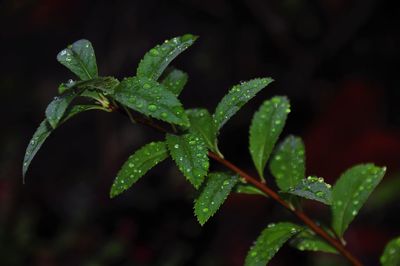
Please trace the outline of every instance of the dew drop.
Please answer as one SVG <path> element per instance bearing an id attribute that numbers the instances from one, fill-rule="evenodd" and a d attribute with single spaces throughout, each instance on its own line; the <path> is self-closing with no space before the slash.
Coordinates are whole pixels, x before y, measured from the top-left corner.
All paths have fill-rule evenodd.
<path id="1" fill-rule="evenodd" d="M 150 50 L 150 54 L 154 56 L 158 56 L 159 54 L 158 50 L 157 50 L 154 48 Z"/>
<path id="2" fill-rule="evenodd" d="M 153 112 L 157 110 L 157 106 L 152 104 L 151 104 L 147 107 L 149 111 Z"/>

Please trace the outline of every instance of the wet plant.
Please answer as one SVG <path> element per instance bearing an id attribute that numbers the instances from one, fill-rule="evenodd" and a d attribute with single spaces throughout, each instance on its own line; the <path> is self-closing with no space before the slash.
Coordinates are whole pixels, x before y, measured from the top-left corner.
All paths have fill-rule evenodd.
<path id="1" fill-rule="evenodd" d="M 184 109 L 179 97 L 189 77 L 185 72 L 169 66 L 171 61 L 195 42 L 198 36 L 187 34 L 166 41 L 147 52 L 137 67 L 136 75 L 119 80 L 113 77 L 99 77 L 94 50 L 91 43 L 86 40 L 79 40 L 57 54 L 57 60 L 77 76 L 77 80 L 71 80 L 59 86 L 58 94 L 46 108 L 45 116 L 28 145 L 23 163 L 23 175 L 24 179 L 31 161 L 49 135 L 63 123 L 81 113 L 91 110 L 122 113 L 133 123 L 139 123 L 164 133 L 166 138 L 146 144 L 131 155 L 121 167 L 110 190 L 110 197 L 114 198 L 129 189 L 152 168 L 170 156 L 183 175 L 198 192 L 194 205 L 194 215 L 202 226 L 218 211 L 230 193 L 260 194 L 260 200 L 273 200 L 298 218 L 299 223 L 280 221 L 266 226 L 249 250 L 244 265 L 266 265 L 286 242 L 300 251 L 316 251 L 334 253 L 342 256 L 354 265 L 363 265 L 347 248 L 344 233 L 372 192 L 383 178 L 386 168 L 367 163 L 354 166 L 344 172 L 332 186 L 321 177 L 305 175 L 305 147 L 300 137 L 291 135 L 278 142 L 291 108 L 289 100 L 282 95 L 265 100 L 253 117 L 249 131 L 249 151 L 259 176 L 251 176 L 226 159 L 218 147 L 218 136 L 221 129 L 244 105 L 272 82 L 272 77 L 257 78 L 234 85 L 221 100 L 212 114 L 205 108 Z M 321 225 L 307 215 L 300 206 L 303 200 L 318 201 L 332 210 L 331 225 Z M 400 239 L 394 239 L 387 245 L 380 260 L 383 265 L 400 265 Z M 226 171 L 209 172 L 210 161 L 226 166 Z M 278 190 L 273 189 L 265 179 L 266 167 L 270 171 Z M 78 98 L 84 98 L 87 104 L 76 104 Z"/>

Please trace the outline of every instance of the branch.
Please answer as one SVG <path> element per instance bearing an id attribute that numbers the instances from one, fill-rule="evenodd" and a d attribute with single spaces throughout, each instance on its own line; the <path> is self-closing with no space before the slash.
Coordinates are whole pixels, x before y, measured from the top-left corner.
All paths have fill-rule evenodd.
<path id="1" fill-rule="evenodd" d="M 334 247 L 346 258 L 355 266 L 362 266 L 362 263 L 356 258 L 343 246 L 341 242 L 331 236 L 304 213 L 303 211 L 295 209 L 282 199 L 275 191 L 270 188 L 265 184 L 259 181 L 242 170 L 227 160 L 220 157 L 216 154 L 210 151 L 208 154 L 210 158 L 211 158 L 222 164 L 242 177 L 248 182 L 266 194 L 282 206 L 287 209 L 291 212 L 296 216 L 306 225 L 313 231 Z"/>
<path id="2" fill-rule="evenodd" d="M 296 216 L 308 227 L 327 242 L 334 247 L 347 259 L 355 266 L 362 266 L 362 263 L 345 248 L 341 242 L 331 236 L 323 229 L 319 226 L 301 210 L 295 208 L 291 206 L 286 202 L 273 190 L 265 184 L 259 181 L 245 172 L 229 161 L 212 152 L 208 152 L 208 156 L 244 178 L 247 182 L 251 184 L 266 194 L 282 206 L 291 212 Z M 117 110 L 124 115 L 134 119 L 135 122 L 152 128 L 159 132 L 168 133 L 174 134 L 174 133 L 146 118 L 138 115 L 127 114 L 123 109 L 117 107 L 113 110 Z M 129 112 L 128 110 L 125 111 Z"/>

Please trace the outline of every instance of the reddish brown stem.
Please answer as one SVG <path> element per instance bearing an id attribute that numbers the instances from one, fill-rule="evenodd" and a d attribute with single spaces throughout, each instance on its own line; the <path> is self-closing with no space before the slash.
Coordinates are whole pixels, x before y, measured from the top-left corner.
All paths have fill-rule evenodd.
<path id="1" fill-rule="evenodd" d="M 313 231 L 334 247 L 346 258 L 355 266 L 362 266 L 362 263 L 355 257 L 343 246 L 341 242 L 331 236 L 304 213 L 303 211 L 295 209 L 286 202 L 273 190 L 266 185 L 248 174 L 227 160 L 223 158 L 212 152 L 209 152 L 208 155 L 215 160 L 241 176 L 248 182 L 266 194 L 281 205 L 287 209 L 295 215 L 306 225 Z"/>
<path id="2" fill-rule="evenodd" d="M 347 259 L 355 266 L 362 266 L 362 263 L 354 256 L 343 246 L 341 242 L 331 236 L 323 229 L 319 226 L 301 210 L 295 208 L 291 206 L 285 201 L 273 190 L 266 185 L 266 184 L 251 176 L 239 168 L 229 161 L 221 157 L 217 154 L 209 151 L 208 156 L 218 162 L 225 166 L 242 177 L 248 182 L 266 194 L 282 206 L 287 209 L 300 219 L 302 222 L 318 235 L 334 247 Z M 142 117 L 136 115 L 132 117 L 137 123 L 145 125 L 154 129 L 159 132 L 168 133 L 174 134 L 174 133 L 151 121 L 143 117 Z M 127 115 L 124 111 L 117 107 L 116 109 L 122 113 L 122 114 Z"/>

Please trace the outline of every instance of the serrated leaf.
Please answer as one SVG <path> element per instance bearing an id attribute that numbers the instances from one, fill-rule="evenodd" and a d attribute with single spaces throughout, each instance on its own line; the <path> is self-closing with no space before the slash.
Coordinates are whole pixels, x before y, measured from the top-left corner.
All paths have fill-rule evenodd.
<path id="1" fill-rule="evenodd" d="M 391 266 L 400 265 L 400 237 L 397 238 L 392 240 L 386 245 L 383 253 L 381 257 L 380 256 L 380 261 L 382 266 Z"/>
<path id="2" fill-rule="evenodd" d="M 216 172 L 208 174 L 207 180 L 199 196 L 195 201 L 194 212 L 200 224 L 204 225 L 210 217 L 214 215 L 226 199 L 230 193 L 232 189 L 238 181 L 238 176 L 222 172 Z"/>
<path id="3" fill-rule="evenodd" d="M 176 163 L 178 167 L 183 174 L 197 190 L 203 182 L 206 175 L 207 175 L 209 166 L 209 159 L 207 155 L 207 149 L 203 140 L 195 134 L 190 133 L 182 136 L 167 134 L 166 139 L 167 145 L 173 159 Z"/>
<path id="4" fill-rule="evenodd" d="M 234 192 L 242 194 L 258 195 L 262 195 L 263 196 L 268 197 L 266 194 L 257 188 L 249 184 L 238 183 L 234 188 Z"/>
<path id="5" fill-rule="evenodd" d="M 176 69 L 173 69 L 167 73 L 165 77 L 162 81 L 162 84 L 170 91 L 175 95 L 178 97 L 186 84 L 188 80 L 188 75 L 184 72 L 180 70 Z"/>
<path id="6" fill-rule="evenodd" d="M 329 184 L 325 183 L 323 178 L 313 177 L 315 176 L 310 176 L 306 179 L 304 179 L 299 182 L 296 187 L 286 192 L 295 195 L 312 200 L 319 201 L 329 206 L 332 202 L 332 196 L 331 187 Z"/>
<path id="7" fill-rule="evenodd" d="M 344 172 L 337 181 L 332 190 L 332 211 L 333 215 L 332 226 L 338 236 L 342 237 L 344 232 L 350 223 L 355 217 L 369 196 L 382 179 L 386 171 L 386 167 L 379 167 L 372 164 L 361 164 L 353 167 Z"/>
<path id="8" fill-rule="evenodd" d="M 278 145 L 270 161 L 270 169 L 272 174 L 275 178 L 278 187 L 283 191 L 287 191 L 291 189 L 295 188 L 298 183 L 305 178 L 305 150 L 304 145 L 301 138 L 293 136 L 288 136 L 285 140 Z"/>
<path id="9" fill-rule="evenodd" d="M 83 39 L 75 42 L 67 48 L 61 51 L 57 56 L 57 60 L 78 76 L 80 79 L 85 80 L 93 79 L 98 77 L 98 73 L 95 55 L 92 45 L 88 40 Z"/>
<path id="10" fill-rule="evenodd" d="M 193 44 L 198 37 L 190 34 L 187 34 L 182 36 L 173 38 L 171 40 L 167 40 L 162 44 L 155 47 L 145 54 L 144 58 L 140 62 L 137 71 L 137 77 L 146 77 L 155 80 L 159 78 L 165 69 L 173 59 Z"/>
<path id="11" fill-rule="evenodd" d="M 25 177 L 26 173 L 31 162 L 34 157 L 44 142 L 51 133 L 53 129 L 46 119 L 44 119 L 39 126 L 35 132 L 32 138 L 27 147 L 24 158 L 23 163 L 23 177 Z"/>
<path id="12" fill-rule="evenodd" d="M 218 131 L 233 115 L 235 115 L 237 111 L 260 91 L 274 80 L 270 78 L 257 78 L 246 82 L 243 82 L 239 84 L 234 86 L 222 99 L 217 106 L 215 112 L 213 116 L 215 125 Z"/>
<path id="13" fill-rule="evenodd" d="M 290 111 L 290 105 L 288 99 L 285 97 L 276 96 L 269 100 L 265 101 L 259 109 L 254 115 L 250 126 L 249 145 L 250 152 L 255 166 L 261 178 L 264 179 L 264 170 L 266 163 L 285 124 L 287 116 Z"/>
<path id="14" fill-rule="evenodd" d="M 190 126 L 189 120 L 180 102 L 173 93 L 169 91 L 162 85 L 153 80 L 146 78 L 131 77 L 123 80 L 115 89 L 115 93 L 114 96 L 117 101 L 126 106 L 146 115 L 171 123 L 183 126 Z"/>
<path id="15" fill-rule="evenodd" d="M 209 149 L 215 152 L 219 151 L 218 150 L 217 145 L 217 131 L 212 118 L 207 109 L 193 109 L 185 110 L 188 116 L 190 121 L 190 126 L 189 131 L 190 131 L 202 137 L 206 144 Z"/>
<path id="16" fill-rule="evenodd" d="M 111 188 L 110 197 L 112 198 L 120 194 L 132 186 L 141 177 L 146 174 L 149 170 L 168 157 L 168 151 L 165 142 L 151 142 L 140 149 L 133 154 L 128 159 L 123 165 L 118 173 L 116 178 Z"/>
<path id="17" fill-rule="evenodd" d="M 286 241 L 302 230 L 300 226 L 290 223 L 286 222 L 282 222 L 277 224 L 270 224 L 267 228 L 263 230 L 259 237 L 257 239 L 255 243 L 251 248 L 248 253 L 245 260 L 245 266 L 265 266 L 273 257 Z"/>
<path id="18" fill-rule="evenodd" d="M 291 245 L 292 246 L 302 251 L 318 251 L 337 254 L 337 250 L 325 241 L 319 237 L 317 236 L 312 232 L 308 230 L 304 230 L 294 237 L 293 238 L 290 243 Z"/>
<path id="19" fill-rule="evenodd" d="M 54 97 L 54 98 L 47 107 L 45 113 L 48 121 L 50 125 L 54 128 L 56 128 L 59 122 L 62 118 L 69 105 L 72 101 L 78 94 L 74 91 L 69 91 L 64 94 L 63 95 Z"/>

